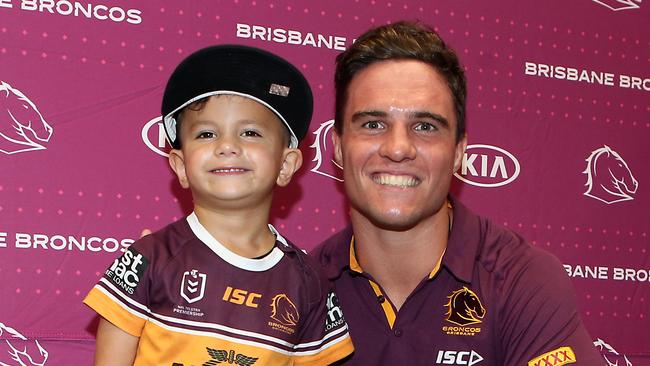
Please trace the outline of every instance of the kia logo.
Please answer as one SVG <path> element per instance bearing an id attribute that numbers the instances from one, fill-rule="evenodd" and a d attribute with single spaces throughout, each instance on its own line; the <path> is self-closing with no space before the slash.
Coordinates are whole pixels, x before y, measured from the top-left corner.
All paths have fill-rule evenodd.
<path id="1" fill-rule="evenodd" d="M 159 116 L 152 119 L 145 124 L 142 129 L 141 136 L 143 141 L 149 149 L 162 156 L 169 157 L 167 152 L 170 146 L 165 133 L 162 121 L 162 117 Z"/>
<path id="2" fill-rule="evenodd" d="M 455 175 L 458 179 L 468 184 L 476 186 L 492 188 L 506 185 L 514 181 L 518 176 L 520 172 L 520 164 L 513 154 L 501 148 L 495 146 L 482 144 L 475 144 L 473 145 L 468 145 L 463 157 L 460 172 L 456 172 Z"/>

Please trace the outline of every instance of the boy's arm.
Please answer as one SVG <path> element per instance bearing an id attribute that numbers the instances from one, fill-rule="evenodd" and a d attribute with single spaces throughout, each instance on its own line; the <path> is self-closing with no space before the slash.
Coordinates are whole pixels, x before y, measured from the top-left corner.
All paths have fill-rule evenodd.
<path id="1" fill-rule="evenodd" d="M 114 325 L 101 316 L 97 333 L 95 357 L 94 362 L 94 366 L 132 366 L 135 358 L 139 340 L 139 338 L 127 333 Z"/>

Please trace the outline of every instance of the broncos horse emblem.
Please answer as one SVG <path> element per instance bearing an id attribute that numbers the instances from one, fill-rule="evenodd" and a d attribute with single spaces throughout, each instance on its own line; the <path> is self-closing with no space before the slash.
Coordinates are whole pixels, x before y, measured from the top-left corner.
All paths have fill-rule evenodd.
<path id="1" fill-rule="evenodd" d="M 464 286 L 463 288 L 455 291 L 448 297 L 449 301 L 446 305 L 448 310 L 446 320 L 452 323 L 462 326 L 481 323 L 481 319 L 485 316 L 486 311 L 481 302 L 475 293 L 466 287 Z"/>
<path id="2" fill-rule="evenodd" d="M 318 129 L 313 133 L 316 137 L 313 143 L 310 147 L 315 149 L 315 155 L 312 160 L 315 164 L 310 171 L 328 177 L 337 181 L 342 182 L 343 180 L 341 176 L 342 167 L 332 159 L 333 153 L 333 148 L 331 145 L 331 130 L 334 125 L 334 120 L 329 120 L 322 123 Z M 329 145 L 331 152 L 327 152 Z M 326 164 L 322 163 L 327 160 Z"/>
<path id="3" fill-rule="evenodd" d="M 32 101 L 27 98 L 22 92 L 3 81 L 0 81 L 0 151 L 6 154 L 11 154 L 28 151 L 45 149 L 43 144 L 49 141 L 53 131 L 53 129 L 43 118 L 41 114 Z"/>
<path id="4" fill-rule="evenodd" d="M 586 190 L 583 194 L 608 204 L 634 199 L 630 194 L 634 194 L 638 187 L 638 182 L 632 174 L 627 164 L 618 153 L 606 145 L 604 147 L 594 150 L 586 160 L 587 166 L 583 173 L 587 175 Z"/>
<path id="5" fill-rule="evenodd" d="M 14 329 L 0 322 L 0 366 L 41 366 L 45 365 L 48 358 L 48 352 L 41 346 L 37 340 L 32 340 L 28 339 Z"/>

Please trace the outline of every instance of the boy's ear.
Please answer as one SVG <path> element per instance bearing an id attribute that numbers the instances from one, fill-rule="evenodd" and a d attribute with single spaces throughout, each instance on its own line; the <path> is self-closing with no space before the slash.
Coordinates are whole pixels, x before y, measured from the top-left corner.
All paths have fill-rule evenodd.
<path id="1" fill-rule="evenodd" d="M 189 188 L 189 184 L 186 173 L 185 169 L 184 158 L 182 151 L 176 149 L 172 149 L 169 153 L 169 157 L 168 161 L 171 168 L 175 173 L 182 187 L 186 189 Z"/>
<path id="2" fill-rule="evenodd" d="M 276 180 L 276 184 L 281 187 L 288 185 L 292 178 L 295 172 L 301 167 L 303 159 L 301 150 L 294 148 L 286 148 L 283 153 L 283 159 L 281 168 L 278 176 Z"/>
<path id="3" fill-rule="evenodd" d="M 342 168 L 343 168 L 342 152 L 341 147 L 341 138 L 336 130 L 337 129 L 334 129 L 331 135 L 332 143 L 334 147 L 334 160 L 337 165 Z"/>

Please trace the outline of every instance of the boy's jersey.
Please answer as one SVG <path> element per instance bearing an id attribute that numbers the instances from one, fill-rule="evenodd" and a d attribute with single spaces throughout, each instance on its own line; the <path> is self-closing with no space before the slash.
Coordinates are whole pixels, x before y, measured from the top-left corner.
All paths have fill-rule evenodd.
<path id="1" fill-rule="evenodd" d="M 272 252 L 260 259 L 243 258 L 230 251 L 217 241 L 199 222 L 194 213 L 185 220 L 181 220 L 137 241 L 119 258 L 114 261 L 83 301 L 109 321 L 126 332 L 140 338 L 134 365 L 161 365 L 190 366 L 226 364 L 241 365 L 326 365 L 347 356 L 353 349 L 346 323 L 331 284 L 315 269 L 317 265 L 299 249 L 285 239 L 271 227 L 277 238 L 276 245 Z"/>

